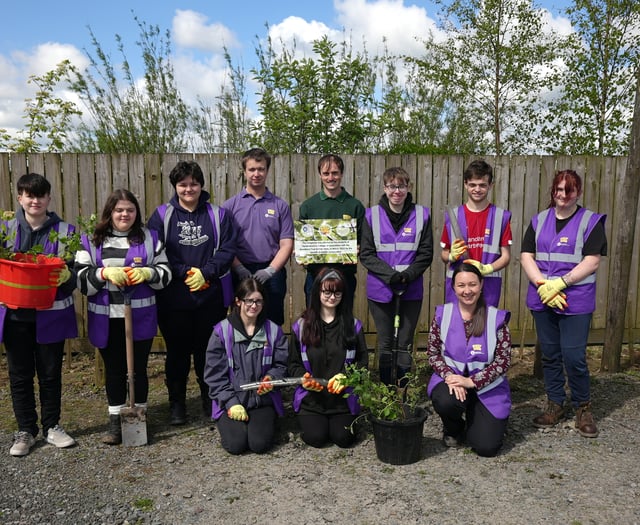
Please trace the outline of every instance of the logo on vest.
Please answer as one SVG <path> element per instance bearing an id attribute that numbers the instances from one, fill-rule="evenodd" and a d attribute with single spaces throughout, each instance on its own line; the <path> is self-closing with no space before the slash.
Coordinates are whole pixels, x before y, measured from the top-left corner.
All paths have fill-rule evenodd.
<path id="1" fill-rule="evenodd" d="M 190 246 L 198 246 L 204 243 L 209 239 L 208 235 L 201 235 L 202 225 L 197 225 L 192 221 L 178 221 L 177 225 L 180 229 L 179 238 L 179 244 Z"/>
<path id="2" fill-rule="evenodd" d="M 410 227 L 405 227 L 403 230 L 402 236 L 405 237 L 414 235 L 413 234 L 413 229 Z"/>
<path id="3" fill-rule="evenodd" d="M 491 229 L 487 227 L 486 229 L 485 227 L 485 236 L 490 236 L 491 234 Z"/>
<path id="4" fill-rule="evenodd" d="M 471 355 L 475 355 L 482 354 L 482 345 L 480 344 L 473 344 L 470 353 Z"/>
<path id="5" fill-rule="evenodd" d="M 143 263 L 142 257 L 138 256 L 134 256 L 136 257 L 133 257 L 133 261 L 132 261 L 134 266 L 140 265 L 144 264 Z"/>
<path id="6" fill-rule="evenodd" d="M 561 237 L 560 237 L 558 242 L 557 242 L 556 246 L 568 246 L 569 244 L 569 237 L 567 236 L 563 236 Z"/>

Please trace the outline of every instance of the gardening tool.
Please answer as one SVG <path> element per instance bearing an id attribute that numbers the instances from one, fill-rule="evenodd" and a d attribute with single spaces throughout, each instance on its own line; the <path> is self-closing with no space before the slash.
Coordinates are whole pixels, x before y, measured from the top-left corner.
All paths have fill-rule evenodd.
<path id="1" fill-rule="evenodd" d="M 240 385 L 240 389 L 244 391 L 252 390 L 256 390 L 262 385 L 270 385 L 276 387 L 290 386 L 295 385 L 299 385 L 303 383 L 303 380 L 307 380 L 310 378 L 298 377 L 289 377 L 289 378 L 269 380 L 269 381 L 254 382 Z M 313 378 L 313 380 L 326 387 L 329 381 L 325 379 Z"/>
<path id="2" fill-rule="evenodd" d="M 133 293 L 133 288 L 129 287 L 120 289 L 124 299 L 125 311 L 125 324 L 126 353 L 127 369 L 127 379 L 129 390 L 129 406 L 121 409 L 120 414 L 121 422 L 122 442 L 124 446 L 139 446 L 148 444 L 146 421 L 146 409 L 135 405 L 134 351 L 131 297 Z"/>
<path id="3" fill-rule="evenodd" d="M 406 290 L 406 287 L 393 289 L 394 299 L 394 316 L 393 325 L 394 329 L 392 351 L 392 364 L 390 381 L 391 385 L 397 385 L 397 373 L 399 345 L 400 312 L 401 306 L 401 297 Z"/>
<path id="4" fill-rule="evenodd" d="M 455 239 L 464 239 L 462 235 L 458 221 L 456 212 L 455 207 L 451 206 L 447 208 L 450 221 L 452 232 L 454 238 L 449 240 L 452 245 Z M 468 258 L 468 252 L 466 252 L 461 256 L 461 260 L 464 260 Z"/>

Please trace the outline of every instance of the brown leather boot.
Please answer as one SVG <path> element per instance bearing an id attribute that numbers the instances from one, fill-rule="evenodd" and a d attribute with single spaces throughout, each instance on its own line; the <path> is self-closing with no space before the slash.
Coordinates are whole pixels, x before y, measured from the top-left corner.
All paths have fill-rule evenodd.
<path id="1" fill-rule="evenodd" d="M 102 443 L 110 445 L 116 445 L 121 444 L 122 440 L 120 415 L 109 415 L 109 427 L 107 431 L 102 438 Z"/>
<path id="2" fill-rule="evenodd" d="M 557 423 L 565 418 L 565 411 L 564 407 L 548 399 L 547 405 L 544 411 L 533 419 L 533 425 L 537 428 L 549 428 L 555 426 Z"/>
<path id="3" fill-rule="evenodd" d="M 583 437 L 594 438 L 598 436 L 599 432 L 595 423 L 591 409 L 591 402 L 585 402 L 580 404 L 576 411 L 575 427 Z"/>

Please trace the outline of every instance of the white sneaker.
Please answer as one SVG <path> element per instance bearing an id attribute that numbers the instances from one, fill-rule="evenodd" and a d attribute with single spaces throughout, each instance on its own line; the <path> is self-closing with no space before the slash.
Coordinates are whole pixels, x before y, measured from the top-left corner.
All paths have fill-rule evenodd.
<path id="1" fill-rule="evenodd" d="M 74 439 L 68 435 L 62 427 L 57 425 L 48 430 L 46 438 L 47 443 L 51 444 L 59 448 L 64 448 L 72 446 L 76 443 Z"/>
<path id="2" fill-rule="evenodd" d="M 20 431 L 15 433 L 14 438 L 14 442 L 9 452 L 11 456 L 24 456 L 29 454 L 30 450 L 35 444 L 35 440 L 34 436 L 30 433 L 25 431 Z"/>

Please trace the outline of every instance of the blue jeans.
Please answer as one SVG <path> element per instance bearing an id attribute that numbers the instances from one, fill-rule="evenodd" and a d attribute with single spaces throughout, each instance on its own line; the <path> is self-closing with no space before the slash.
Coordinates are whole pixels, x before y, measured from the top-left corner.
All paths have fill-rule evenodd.
<path id="1" fill-rule="evenodd" d="M 586 357 L 586 348 L 592 314 L 568 315 L 559 314 L 548 308 L 542 311 L 532 311 L 536 326 L 537 335 L 542 351 L 542 360 L 545 388 L 548 397 L 551 401 L 562 405 L 566 397 L 565 388 L 565 370 L 571 394 L 571 400 L 574 407 L 590 400 L 590 377 Z"/>

